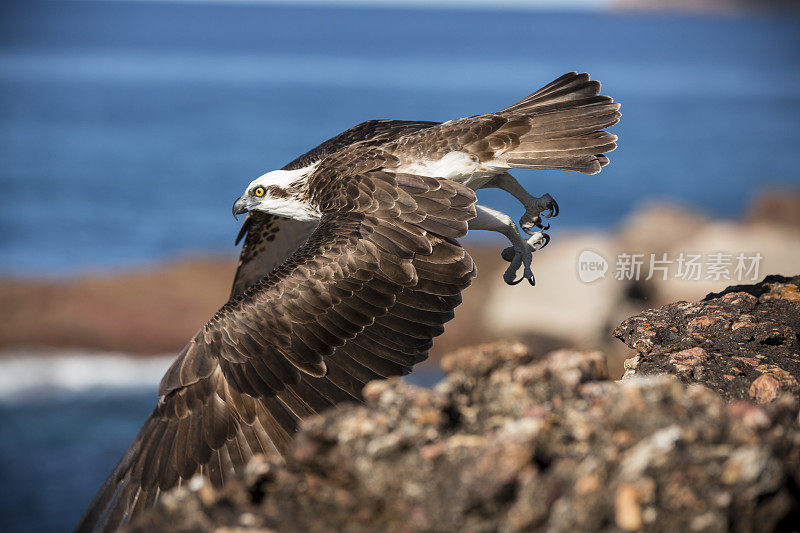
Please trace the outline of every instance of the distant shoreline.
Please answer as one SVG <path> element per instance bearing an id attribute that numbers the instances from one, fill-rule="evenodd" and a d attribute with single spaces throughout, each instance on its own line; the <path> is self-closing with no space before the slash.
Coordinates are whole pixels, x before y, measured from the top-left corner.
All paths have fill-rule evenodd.
<path id="1" fill-rule="evenodd" d="M 798 4 L 790 0 L 770 0 L 757 2 L 752 0 L 554 0 L 359 0 L 156 0 L 69 0 L 74 2 L 161 3 L 187 5 L 191 4 L 233 6 L 284 6 L 305 8 L 399 10 L 433 10 L 513 12 L 561 11 L 678 13 L 687 14 L 727 14 L 731 15 L 758 12 L 791 11 L 796 12 L 800 11 Z"/>
<path id="2" fill-rule="evenodd" d="M 658 0 L 654 1 L 646 0 L 613 0 L 610 6 L 611 10 L 619 12 L 640 12 L 694 14 L 712 14 L 735 15 L 757 12 L 765 13 L 774 12 L 800 12 L 800 5 L 790 0 L 769 0 L 765 1 L 739 0 Z"/>
<path id="3" fill-rule="evenodd" d="M 57 278 L 0 277 L 0 356 L 29 353 L 39 355 L 78 351 L 86 355 L 115 353 L 137 357 L 161 356 L 179 352 L 196 332 L 228 299 L 237 261 L 236 257 L 193 255 L 140 267 L 97 272 Z M 481 308 L 495 282 L 500 279 L 502 241 L 494 240 L 490 242 L 479 240 L 465 243 L 482 274 L 473 283 L 457 312 L 459 319 L 450 324 L 446 333 L 436 341 L 432 357 L 485 338 L 489 334 L 480 322 Z"/>

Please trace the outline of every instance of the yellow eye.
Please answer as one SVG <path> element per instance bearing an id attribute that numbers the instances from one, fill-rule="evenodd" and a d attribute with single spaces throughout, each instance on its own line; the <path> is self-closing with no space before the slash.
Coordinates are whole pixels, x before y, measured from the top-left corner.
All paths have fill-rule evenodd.
<path id="1" fill-rule="evenodd" d="M 253 194 L 257 197 L 263 197 L 265 194 L 265 188 L 261 186 L 259 186 L 253 190 Z"/>

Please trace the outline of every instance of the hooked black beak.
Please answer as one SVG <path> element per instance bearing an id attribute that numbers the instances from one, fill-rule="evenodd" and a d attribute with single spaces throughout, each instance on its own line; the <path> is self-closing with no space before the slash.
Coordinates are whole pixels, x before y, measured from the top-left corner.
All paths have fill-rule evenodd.
<path id="1" fill-rule="evenodd" d="M 238 221 L 237 215 L 245 213 L 249 211 L 248 207 L 249 201 L 244 197 L 240 197 L 234 202 L 232 210 L 233 215 Z"/>

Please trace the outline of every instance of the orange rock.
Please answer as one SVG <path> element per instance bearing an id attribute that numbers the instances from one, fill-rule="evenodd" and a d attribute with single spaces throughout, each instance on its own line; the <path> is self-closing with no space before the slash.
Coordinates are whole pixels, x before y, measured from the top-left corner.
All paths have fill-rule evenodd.
<path id="1" fill-rule="evenodd" d="M 778 396 L 780 389 L 780 385 L 779 381 L 769 374 L 763 374 L 751 383 L 749 391 L 750 396 L 758 402 L 761 403 L 766 403 L 774 401 Z"/>
<path id="2" fill-rule="evenodd" d="M 775 283 L 776 284 L 771 284 L 769 293 L 764 296 L 765 299 L 783 299 L 793 301 L 800 301 L 800 292 L 797 285 L 793 284 Z"/>
<path id="3" fill-rule="evenodd" d="M 733 356 L 730 358 L 735 359 L 741 361 L 748 364 L 752 366 L 756 366 L 760 364 L 760 362 L 758 359 L 746 357 L 738 356 Z"/>
<path id="4" fill-rule="evenodd" d="M 707 352 L 703 348 L 695 347 L 670 354 L 669 362 L 675 365 L 686 365 L 690 366 L 699 364 L 706 360 L 708 356 Z"/>

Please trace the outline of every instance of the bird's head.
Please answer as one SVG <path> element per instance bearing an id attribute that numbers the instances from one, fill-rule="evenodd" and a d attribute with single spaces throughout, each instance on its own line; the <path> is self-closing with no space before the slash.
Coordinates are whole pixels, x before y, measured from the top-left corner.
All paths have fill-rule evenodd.
<path id="1" fill-rule="evenodd" d="M 252 181 L 247 187 L 243 195 L 237 199 L 233 206 L 233 216 L 252 211 L 259 211 L 298 220 L 307 221 L 319 219 L 321 215 L 317 208 L 311 204 L 307 190 L 306 183 L 307 176 L 313 169 L 307 167 L 296 170 L 277 170 L 266 173 Z"/>

